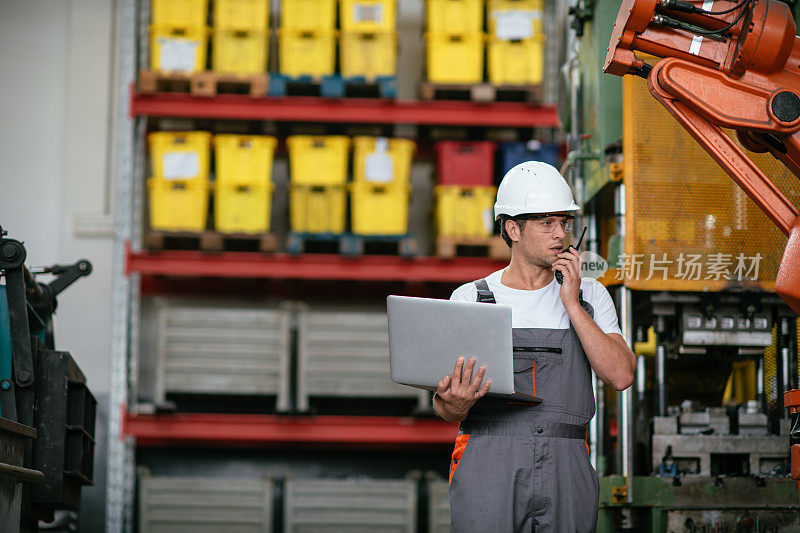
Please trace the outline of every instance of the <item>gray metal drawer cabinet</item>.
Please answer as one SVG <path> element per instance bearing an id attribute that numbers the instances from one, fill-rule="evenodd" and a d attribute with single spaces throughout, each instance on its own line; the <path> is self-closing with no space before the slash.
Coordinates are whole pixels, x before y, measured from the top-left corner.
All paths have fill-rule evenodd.
<path id="1" fill-rule="evenodd" d="M 309 397 L 416 398 L 421 408 L 427 406 L 429 396 L 427 391 L 396 384 L 390 380 L 388 332 L 388 320 L 385 312 L 364 312 L 316 311 L 305 309 L 300 311 L 298 319 L 298 410 L 305 411 L 309 406 Z"/>
<path id="2" fill-rule="evenodd" d="M 277 397 L 277 411 L 288 410 L 289 388 L 291 313 L 287 306 L 275 309 L 201 308 L 163 304 L 158 307 L 158 327 L 156 381 L 156 401 L 164 402 L 168 393 L 220 394 L 239 395 L 273 395 Z"/>
<path id="3" fill-rule="evenodd" d="M 139 489 L 139 533 L 268 533 L 272 531 L 272 504 L 271 481 L 266 479 L 173 477 L 153 476 L 140 470 Z"/>
<path id="4" fill-rule="evenodd" d="M 295 480 L 288 479 L 285 488 L 284 533 L 412 533 L 416 532 L 417 500 L 417 482 L 412 480 L 336 480 L 314 479 Z"/>
<path id="5" fill-rule="evenodd" d="M 449 533 L 450 529 L 450 512 L 448 494 L 449 485 L 447 480 L 443 480 L 437 477 L 435 478 L 429 476 L 428 481 L 429 533 Z"/>

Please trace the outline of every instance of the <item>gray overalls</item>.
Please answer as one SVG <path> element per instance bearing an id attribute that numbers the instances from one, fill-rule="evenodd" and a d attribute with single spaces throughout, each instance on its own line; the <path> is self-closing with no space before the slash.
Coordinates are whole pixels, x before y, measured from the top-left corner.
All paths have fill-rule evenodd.
<path id="1" fill-rule="evenodd" d="M 588 532 L 596 529 L 599 481 L 590 463 L 586 438 L 586 426 L 595 413 L 590 366 L 575 330 L 571 325 L 569 329 L 513 328 L 515 391 L 541 398 L 543 403 L 537 405 L 491 397 L 481 398 L 471 409 L 466 419 L 461 422 L 450 468 L 449 498 L 452 533 L 492 532 Z M 479 302 L 495 303 L 494 296 L 484 279 L 476 281 Z M 581 306 L 593 318 L 593 308 L 581 298 Z"/>

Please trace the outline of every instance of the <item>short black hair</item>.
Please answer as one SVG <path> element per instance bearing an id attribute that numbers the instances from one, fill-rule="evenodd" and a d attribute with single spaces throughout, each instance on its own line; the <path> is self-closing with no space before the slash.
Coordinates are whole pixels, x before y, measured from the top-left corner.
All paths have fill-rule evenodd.
<path id="1" fill-rule="evenodd" d="M 501 236 L 510 249 L 513 242 L 508 235 L 506 231 L 505 226 L 507 220 L 512 220 L 516 222 L 519 227 L 521 232 L 524 230 L 525 224 L 528 219 L 526 215 L 514 217 L 507 215 L 501 215 L 500 222 L 500 226 Z"/>

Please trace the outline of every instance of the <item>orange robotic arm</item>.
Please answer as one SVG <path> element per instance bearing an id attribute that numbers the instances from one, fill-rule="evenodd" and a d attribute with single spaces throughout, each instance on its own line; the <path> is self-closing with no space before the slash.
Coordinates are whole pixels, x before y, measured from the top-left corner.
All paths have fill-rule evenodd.
<path id="1" fill-rule="evenodd" d="M 778 272 L 774 289 L 800 315 L 800 222 L 797 209 L 721 128 L 732 128 L 745 148 L 757 152 L 770 152 L 800 179 L 800 38 L 796 37 L 796 25 L 787 5 L 775 0 L 707 0 L 695 3 L 679 0 L 623 0 L 614 28 L 604 67 L 604 72 L 618 75 L 633 74 L 647 78 L 650 91 L 765 213 L 789 238 Z M 635 55 L 635 50 L 663 58 L 652 67 Z"/>

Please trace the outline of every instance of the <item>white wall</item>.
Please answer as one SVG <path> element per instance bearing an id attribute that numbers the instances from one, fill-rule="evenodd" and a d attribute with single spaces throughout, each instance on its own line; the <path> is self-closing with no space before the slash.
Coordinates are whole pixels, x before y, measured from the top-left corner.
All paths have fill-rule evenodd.
<path id="1" fill-rule="evenodd" d="M 12 237 L 25 241 L 30 265 L 68 264 L 85 257 L 93 263 L 94 272 L 61 294 L 55 322 L 57 347 L 71 352 L 87 376 L 91 390 L 102 395 L 109 389 L 111 307 L 111 250 L 109 190 L 108 143 L 112 73 L 114 8 L 112 0 L 0 0 L 0 181 L 0 223 Z"/>

